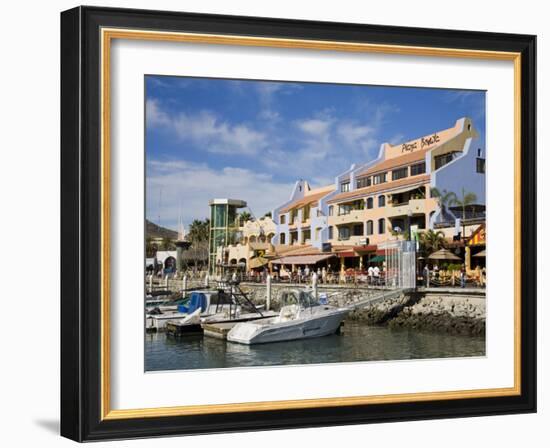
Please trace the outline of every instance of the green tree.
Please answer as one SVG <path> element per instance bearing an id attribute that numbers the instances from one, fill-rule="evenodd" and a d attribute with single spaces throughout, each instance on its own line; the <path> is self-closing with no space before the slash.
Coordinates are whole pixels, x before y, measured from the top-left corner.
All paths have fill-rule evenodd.
<path id="1" fill-rule="evenodd" d="M 419 241 L 421 250 L 426 256 L 440 249 L 445 248 L 446 244 L 446 240 L 443 231 L 435 231 L 430 229 L 426 231 L 419 234 Z"/>
<path id="2" fill-rule="evenodd" d="M 456 194 L 453 192 L 448 192 L 445 190 L 440 191 L 437 187 L 432 187 L 430 190 L 431 197 L 436 199 L 439 207 L 442 214 L 445 215 L 448 205 L 451 205 L 456 198 Z"/>
<path id="3" fill-rule="evenodd" d="M 471 192 L 467 192 L 463 187 L 461 197 L 459 197 L 455 194 L 453 198 L 450 201 L 449 205 L 456 205 L 462 209 L 462 222 L 463 232 L 462 234 L 464 238 L 466 237 L 465 232 L 465 227 L 466 211 L 467 207 L 473 204 L 477 201 L 477 197 L 475 193 Z"/>
<path id="4" fill-rule="evenodd" d="M 150 258 L 154 257 L 158 248 L 157 247 L 152 238 L 153 237 L 148 236 L 146 239 L 146 257 Z"/>
<path id="5" fill-rule="evenodd" d="M 239 214 L 238 222 L 241 227 L 248 221 L 252 220 L 252 216 L 250 212 L 244 211 Z"/>
<path id="6" fill-rule="evenodd" d="M 173 250 L 175 249 L 175 245 L 173 241 L 169 238 L 167 237 L 163 237 L 161 245 L 162 249 L 166 251 Z"/>
<path id="7" fill-rule="evenodd" d="M 187 237 L 190 242 L 199 242 L 208 241 L 210 228 L 210 223 L 209 219 L 200 220 L 196 219 L 190 224 Z"/>

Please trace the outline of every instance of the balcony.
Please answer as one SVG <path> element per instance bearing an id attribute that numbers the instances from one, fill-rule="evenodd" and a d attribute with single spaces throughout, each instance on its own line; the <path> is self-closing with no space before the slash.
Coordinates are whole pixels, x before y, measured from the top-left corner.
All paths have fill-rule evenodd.
<path id="1" fill-rule="evenodd" d="M 417 214 L 426 214 L 426 199 L 414 199 L 404 203 L 392 205 L 387 206 L 387 217 L 406 216 L 410 214 L 414 215 Z"/>
<path id="2" fill-rule="evenodd" d="M 328 221 L 330 225 L 334 225 L 349 224 L 356 222 L 364 222 L 367 218 L 367 212 L 371 210 L 361 209 L 363 210 L 353 210 L 349 212 L 351 213 L 346 214 L 330 216 Z"/>

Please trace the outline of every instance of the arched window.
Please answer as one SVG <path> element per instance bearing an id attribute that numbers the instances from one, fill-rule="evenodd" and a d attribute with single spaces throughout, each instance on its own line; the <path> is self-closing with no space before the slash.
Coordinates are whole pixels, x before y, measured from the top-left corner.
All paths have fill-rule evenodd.
<path id="1" fill-rule="evenodd" d="M 368 199 L 367 197 L 366 204 L 366 208 L 368 209 L 372 209 L 373 207 L 373 199 L 374 198 L 370 197 Z"/>
<path id="2" fill-rule="evenodd" d="M 384 207 L 385 205 L 385 195 L 380 195 L 378 198 L 378 207 Z"/>
<path id="3" fill-rule="evenodd" d="M 281 233 L 279 239 L 280 240 L 279 243 L 283 245 L 286 244 L 286 235 L 285 233 Z"/>
<path id="4" fill-rule="evenodd" d="M 372 235 L 373 233 L 373 222 L 372 220 L 368 220 L 366 224 L 366 235 Z"/>
<path id="5" fill-rule="evenodd" d="M 380 218 L 378 221 L 378 233 L 380 234 L 384 234 L 385 232 L 385 218 Z"/>
<path id="6" fill-rule="evenodd" d="M 256 242 L 256 236 L 253 235 L 249 237 L 249 242 L 252 243 Z"/>
<path id="7" fill-rule="evenodd" d="M 328 212 L 329 216 L 333 216 L 334 208 L 332 205 L 328 207 Z"/>

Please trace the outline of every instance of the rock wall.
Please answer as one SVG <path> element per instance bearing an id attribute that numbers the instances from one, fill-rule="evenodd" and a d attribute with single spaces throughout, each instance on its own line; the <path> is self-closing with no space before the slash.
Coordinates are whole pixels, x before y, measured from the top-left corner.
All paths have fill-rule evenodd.
<path id="1" fill-rule="evenodd" d="M 359 287 L 347 285 L 318 285 L 318 294 L 326 294 L 330 305 L 341 307 L 348 306 L 380 292 L 380 290 L 371 288 Z M 267 288 L 265 284 L 255 283 L 242 283 L 241 288 L 247 295 L 252 302 L 257 305 L 262 305 L 266 303 Z M 276 310 L 280 309 L 280 299 L 281 291 L 285 289 L 303 288 L 307 285 L 272 284 L 271 289 L 271 309 Z"/>
<path id="2" fill-rule="evenodd" d="M 363 321 L 375 325 L 387 325 L 394 328 L 406 328 L 455 334 L 476 335 L 484 335 L 486 314 L 485 297 L 484 290 L 468 293 L 458 289 L 431 292 L 419 291 L 419 292 L 403 294 L 395 298 L 385 300 L 373 305 L 367 305 L 351 312 L 346 319 Z M 381 290 L 347 285 L 319 285 L 318 294 L 327 294 L 329 304 L 340 307 L 349 306 L 374 294 L 378 294 Z M 241 285 L 242 289 L 256 305 L 266 304 L 266 285 L 250 283 Z M 284 289 L 296 287 L 302 289 L 305 285 L 272 284 L 272 290 L 271 309 L 276 310 L 280 308 L 280 292 Z"/>
<path id="3" fill-rule="evenodd" d="M 485 296 L 461 296 L 430 294 L 423 297 L 416 303 L 410 306 L 406 306 L 396 317 L 388 321 L 389 326 L 395 328 L 409 328 L 457 334 L 481 336 L 485 334 L 486 314 Z"/>

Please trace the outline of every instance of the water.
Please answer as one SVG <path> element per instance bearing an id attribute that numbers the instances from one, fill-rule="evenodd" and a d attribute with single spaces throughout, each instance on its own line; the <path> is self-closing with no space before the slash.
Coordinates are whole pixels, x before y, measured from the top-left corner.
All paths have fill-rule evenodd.
<path id="1" fill-rule="evenodd" d="M 392 329 L 381 326 L 372 326 L 359 322 L 346 322 L 343 334 L 310 339 L 250 346 L 241 345 L 199 335 L 191 335 L 180 338 L 174 338 L 162 333 L 147 334 L 145 342 L 145 370 L 150 371 L 255 366 L 311 364 L 366 361 L 485 356 L 485 337 L 453 335 L 402 329 Z"/>

